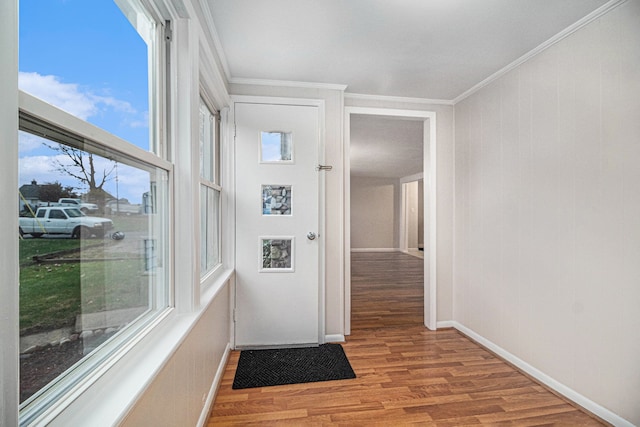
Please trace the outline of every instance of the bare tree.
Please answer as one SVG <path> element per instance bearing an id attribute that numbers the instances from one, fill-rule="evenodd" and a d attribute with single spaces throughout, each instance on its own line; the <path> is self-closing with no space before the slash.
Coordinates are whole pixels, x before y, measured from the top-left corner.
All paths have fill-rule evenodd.
<path id="1" fill-rule="evenodd" d="M 71 147 L 60 144 L 56 146 L 49 144 L 49 148 L 65 155 L 71 160 L 71 165 L 56 159 L 54 160 L 57 171 L 68 175 L 78 180 L 82 183 L 88 186 L 88 194 L 102 193 L 104 184 L 111 179 L 111 175 L 114 171 L 115 167 L 115 162 L 111 161 L 111 165 L 100 172 L 96 171 L 93 154 Z"/>

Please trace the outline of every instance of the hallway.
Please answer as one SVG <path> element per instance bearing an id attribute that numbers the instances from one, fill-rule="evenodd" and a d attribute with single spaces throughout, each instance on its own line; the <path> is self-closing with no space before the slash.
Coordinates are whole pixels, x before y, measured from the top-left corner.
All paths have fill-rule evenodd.
<path id="1" fill-rule="evenodd" d="M 441 426 L 512 424 L 517 425 L 548 425 L 552 424 L 598 426 L 603 424 L 543 387 L 453 329 L 430 331 L 422 326 L 422 260 L 403 253 L 354 253 L 352 259 L 352 333 L 343 346 L 356 374 L 357 379 L 238 390 L 231 389 L 239 352 L 231 352 L 208 426 L 233 425 L 372 425 L 389 426 L 413 424 Z"/>
<path id="2" fill-rule="evenodd" d="M 403 325 L 410 326 L 423 325 L 423 267 L 424 261 L 416 257 L 399 252 L 390 252 L 368 253 L 357 252 L 352 254 L 352 330 L 368 328 L 380 328 Z"/>

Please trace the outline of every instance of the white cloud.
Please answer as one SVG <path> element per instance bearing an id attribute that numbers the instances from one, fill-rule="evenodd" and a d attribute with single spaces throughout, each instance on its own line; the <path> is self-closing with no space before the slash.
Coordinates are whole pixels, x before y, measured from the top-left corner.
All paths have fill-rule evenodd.
<path id="1" fill-rule="evenodd" d="M 110 96 L 97 95 L 74 83 L 63 83 L 59 77 L 52 75 L 44 75 L 34 72 L 19 72 L 19 88 L 83 120 L 109 112 L 121 113 L 121 122 L 131 128 L 148 127 L 148 112 L 139 112 L 129 103 Z M 71 166 L 71 160 L 65 155 L 46 148 L 44 144 L 57 145 L 52 142 L 38 136 L 21 131 L 19 135 L 19 150 L 21 154 L 19 165 L 20 185 L 29 183 L 33 180 L 42 183 L 58 181 L 66 186 L 72 186 L 81 192 L 86 191 L 86 186 L 63 172 L 58 171 L 58 163 Z M 133 203 L 140 203 L 142 193 L 149 190 L 149 172 L 119 164 L 119 180 L 118 190 L 120 197 L 126 197 Z M 112 161 L 94 154 L 94 165 L 96 169 L 96 179 L 101 180 L 103 171 L 109 171 L 113 166 Z M 113 173 L 104 188 L 115 195 L 115 177 Z M 77 172 L 77 168 L 69 168 L 70 171 Z M 32 151 L 31 155 L 23 155 Z"/>
<path id="2" fill-rule="evenodd" d="M 57 76 L 51 75 L 41 75 L 35 72 L 19 72 L 19 88 L 24 91 L 45 101 L 81 119 L 86 120 L 97 113 L 98 109 L 95 100 L 86 94 L 81 92 L 78 84 L 68 83 L 62 83 Z"/>
<path id="3" fill-rule="evenodd" d="M 60 182 L 64 185 L 69 185 L 77 187 L 78 183 L 63 176 L 59 172 L 55 170 L 54 156 L 39 155 L 35 156 L 24 156 L 19 159 L 19 169 L 20 185 L 30 183 L 33 179 L 40 183 L 54 182 L 56 181 Z"/>
<path id="4" fill-rule="evenodd" d="M 129 123 L 130 128 L 148 128 L 149 126 L 149 116 L 148 111 L 144 111 L 146 112 L 142 113 L 142 118 L 139 120 L 134 120 Z"/>
<path id="5" fill-rule="evenodd" d="M 95 95 L 92 94 L 87 96 L 97 104 L 103 104 L 114 109 L 115 111 L 133 114 L 137 114 L 137 111 L 132 107 L 130 103 L 116 99 L 117 98 Z"/>
<path id="6" fill-rule="evenodd" d="M 41 148 L 43 144 L 47 142 L 47 140 L 38 136 L 23 131 L 19 131 L 18 147 L 20 153 L 26 153 Z"/>
<path id="7" fill-rule="evenodd" d="M 120 198 L 125 197 L 129 200 L 130 203 L 142 203 L 142 194 L 149 191 L 150 187 L 150 174 L 146 171 L 118 163 L 118 194 Z M 109 182 L 109 191 L 116 196 L 115 187 L 115 182 Z"/>
<path id="8" fill-rule="evenodd" d="M 65 83 L 56 75 L 42 75 L 36 72 L 19 72 L 19 88 L 24 91 L 47 102 L 83 120 L 87 120 L 92 117 L 107 109 L 111 109 L 117 112 L 132 115 L 139 115 L 138 111 L 128 102 L 109 96 L 96 95 L 74 83 Z"/>

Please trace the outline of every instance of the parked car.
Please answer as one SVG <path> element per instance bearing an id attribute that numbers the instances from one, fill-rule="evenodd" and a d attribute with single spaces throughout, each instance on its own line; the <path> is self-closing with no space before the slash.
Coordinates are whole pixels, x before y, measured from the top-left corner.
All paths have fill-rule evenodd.
<path id="1" fill-rule="evenodd" d="M 143 211 L 140 204 L 132 204 L 122 201 L 111 200 L 105 204 L 105 213 L 110 214 L 119 214 L 124 215 L 139 214 Z"/>
<path id="2" fill-rule="evenodd" d="M 110 219 L 90 216 L 87 216 L 77 208 L 73 207 L 40 207 L 36 212 L 35 217 L 19 217 L 19 229 L 20 235 L 30 234 L 32 237 L 38 238 L 45 234 L 66 234 L 70 235 L 74 238 L 86 238 L 94 236 L 100 238 L 108 234 L 113 227 L 113 223 Z"/>
<path id="3" fill-rule="evenodd" d="M 89 213 L 93 213 L 98 211 L 98 206 L 95 204 L 83 202 L 81 199 L 73 198 L 60 198 L 57 203 L 49 205 L 52 206 L 62 206 L 75 207 L 81 210 L 85 214 Z"/>

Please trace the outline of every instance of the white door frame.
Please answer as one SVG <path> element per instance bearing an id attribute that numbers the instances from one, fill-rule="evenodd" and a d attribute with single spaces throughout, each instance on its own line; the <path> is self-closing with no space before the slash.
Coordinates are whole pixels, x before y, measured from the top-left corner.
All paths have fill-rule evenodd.
<path id="1" fill-rule="evenodd" d="M 392 117 L 402 119 L 423 120 L 423 171 L 428 171 L 424 176 L 424 201 L 429 200 L 428 215 L 425 209 L 425 221 L 428 217 L 429 226 L 424 228 L 424 242 L 428 244 L 427 255 L 424 259 L 424 325 L 431 330 L 437 330 L 437 281 L 436 262 L 437 258 L 436 247 L 436 188 L 437 157 L 436 128 L 436 113 L 431 111 L 406 110 L 379 108 L 353 107 L 345 107 L 344 130 L 344 153 L 343 151 L 345 177 L 344 198 L 344 252 L 345 256 L 344 267 L 345 335 L 350 335 L 351 331 L 351 259 L 350 220 L 350 147 L 351 137 L 350 126 L 352 114 Z"/>
<path id="2" fill-rule="evenodd" d="M 325 156 L 325 101 L 321 99 L 309 99 L 243 95 L 232 95 L 230 110 L 232 116 L 229 121 L 233 126 L 229 126 L 232 157 L 230 161 L 233 166 L 233 194 L 236 194 L 235 177 L 236 172 L 235 167 L 235 103 L 245 103 L 304 106 L 313 106 L 318 107 L 318 160 L 319 164 L 324 164 Z M 318 171 L 318 189 L 319 193 L 318 206 L 318 246 L 319 261 L 318 270 L 318 302 L 319 306 L 318 333 L 318 343 L 323 345 L 326 341 L 325 334 L 326 315 L 325 302 L 325 259 L 326 243 L 325 186 L 325 175 L 324 171 Z M 236 285 L 234 279 L 233 283 L 231 307 L 233 313 L 236 302 Z M 231 318 L 231 336 L 233 340 L 233 349 L 235 346 L 235 320 Z M 235 219 L 236 200 L 234 195 L 233 200 L 233 210 Z M 234 255 L 236 243 L 235 230 L 233 234 L 234 244 Z M 234 257 L 234 268 L 235 266 L 235 255 Z"/>

